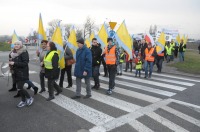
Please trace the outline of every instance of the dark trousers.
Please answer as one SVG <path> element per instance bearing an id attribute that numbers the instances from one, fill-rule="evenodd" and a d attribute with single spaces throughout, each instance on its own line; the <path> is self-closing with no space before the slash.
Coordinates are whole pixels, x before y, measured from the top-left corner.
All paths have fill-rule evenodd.
<path id="1" fill-rule="evenodd" d="M 30 98 L 30 95 L 29 94 L 23 87 L 26 81 L 18 81 L 17 83 L 16 81 L 17 89 L 20 91 L 18 91 L 21 97 L 23 102 L 27 101 L 26 100 L 26 98 Z"/>
<path id="2" fill-rule="evenodd" d="M 44 92 L 45 88 L 45 73 L 40 72 L 40 80 L 41 90 L 43 90 Z"/>
<path id="3" fill-rule="evenodd" d="M 115 79 L 116 75 L 117 67 L 116 65 L 107 65 L 109 76 L 109 90 L 113 89 L 115 86 Z"/>
<path id="4" fill-rule="evenodd" d="M 57 79 L 48 79 L 48 87 L 49 93 L 49 97 L 54 97 L 54 88 L 55 88 L 57 92 L 61 92 L 62 90 L 55 81 Z"/>
<path id="5" fill-rule="evenodd" d="M 108 71 L 106 63 L 104 59 L 102 59 L 102 63 L 104 68 L 104 75 L 107 76 L 108 75 Z"/>
<path id="6" fill-rule="evenodd" d="M 135 75 L 136 77 L 139 72 L 139 78 L 141 75 L 141 69 L 136 69 L 136 74 Z"/>
<path id="7" fill-rule="evenodd" d="M 99 85 L 99 66 L 93 66 L 92 69 L 93 77 L 95 84 L 95 86 Z"/>
<path id="8" fill-rule="evenodd" d="M 161 58 L 157 58 L 156 61 L 156 63 L 158 70 L 156 71 L 161 72 L 162 68 L 163 60 L 165 59 Z"/>
<path id="9" fill-rule="evenodd" d="M 175 58 L 177 58 L 178 54 L 178 49 L 175 49 L 174 54 Z"/>
<path id="10" fill-rule="evenodd" d="M 65 67 L 65 68 L 61 70 L 61 73 L 59 85 L 61 87 L 63 87 L 63 84 L 65 72 L 67 73 L 67 78 L 69 87 L 70 86 L 72 86 L 72 72 L 71 74 L 72 65 L 68 66 Z"/>
<path id="11" fill-rule="evenodd" d="M 129 68 L 129 64 L 130 66 L 130 70 L 132 73 L 132 62 L 126 62 L 126 67 L 125 71 L 127 71 Z"/>

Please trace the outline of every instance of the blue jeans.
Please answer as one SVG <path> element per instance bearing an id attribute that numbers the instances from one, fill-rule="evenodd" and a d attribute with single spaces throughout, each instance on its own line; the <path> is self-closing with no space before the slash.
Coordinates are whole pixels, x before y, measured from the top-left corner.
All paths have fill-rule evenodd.
<path id="1" fill-rule="evenodd" d="M 136 69 L 136 71 L 135 75 L 136 77 L 139 72 L 139 78 L 141 75 L 141 69 Z"/>
<path id="2" fill-rule="evenodd" d="M 179 58 L 180 62 L 184 61 L 184 52 L 179 52 Z"/>
<path id="3" fill-rule="evenodd" d="M 148 67 L 149 69 L 149 77 L 151 77 L 153 68 L 153 63 L 155 62 L 146 61 L 145 59 L 145 77 L 148 77 Z"/>
<path id="4" fill-rule="evenodd" d="M 26 80 L 25 83 L 26 83 L 33 88 L 36 87 L 30 80 Z"/>

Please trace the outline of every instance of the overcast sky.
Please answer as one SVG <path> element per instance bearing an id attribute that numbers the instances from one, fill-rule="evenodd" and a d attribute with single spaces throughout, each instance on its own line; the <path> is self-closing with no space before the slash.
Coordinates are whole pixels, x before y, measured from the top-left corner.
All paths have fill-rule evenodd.
<path id="1" fill-rule="evenodd" d="M 31 28 L 37 30 L 38 24 L 39 13 L 41 13 L 45 30 L 48 26 L 47 23 L 53 19 L 61 19 L 63 23 L 70 23 L 79 25 L 83 24 L 87 16 L 89 16 L 94 19 L 96 24 L 99 25 L 106 21 L 115 21 L 119 24 L 125 19 L 130 34 L 145 32 L 149 31 L 148 30 L 150 25 L 154 24 L 168 27 L 173 28 L 179 30 L 181 34 L 188 34 L 190 38 L 196 38 L 200 39 L 200 0 L 0 0 L 0 35 L 12 35 L 14 28 L 19 36 L 27 36 L 30 32 Z"/>

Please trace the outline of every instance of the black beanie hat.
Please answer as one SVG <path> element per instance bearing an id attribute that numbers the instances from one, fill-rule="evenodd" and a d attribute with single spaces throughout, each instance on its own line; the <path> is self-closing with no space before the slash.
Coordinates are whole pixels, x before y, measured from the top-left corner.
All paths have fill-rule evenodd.
<path id="1" fill-rule="evenodd" d="M 84 40 L 85 39 L 81 38 L 77 40 L 77 42 L 83 44 L 84 46 Z"/>
<path id="2" fill-rule="evenodd" d="M 113 39 L 111 38 L 107 38 L 107 42 L 112 41 L 113 43 Z"/>

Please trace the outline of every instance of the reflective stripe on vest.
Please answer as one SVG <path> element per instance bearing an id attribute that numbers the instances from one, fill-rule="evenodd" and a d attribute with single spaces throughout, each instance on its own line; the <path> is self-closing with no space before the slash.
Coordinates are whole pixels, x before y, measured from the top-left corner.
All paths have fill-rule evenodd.
<path id="1" fill-rule="evenodd" d="M 106 64 L 111 65 L 117 64 L 116 63 L 116 56 L 115 52 L 116 50 L 116 46 L 113 46 L 108 53 L 108 49 L 106 46 L 105 52 L 106 52 L 105 56 L 106 60 Z"/>
<path id="2" fill-rule="evenodd" d="M 146 48 L 145 51 L 145 57 L 146 55 L 145 60 L 148 61 L 153 62 L 155 57 L 152 56 L 153 52 L 154 52 L 154 48 L 151 48 L 149 52 L 148 48 Z"/>
<path id="3" fill-rule="evenodd" d="M 138 61 L 137 65 L 136 63 L 136 68 L 137 70 L 142 69 L 142 61 Z"/>
<path id="4" fill-rule="evenodd" d="M 124 61 L 124 54 L 123 52 L 120 56 L 120 63 L 123 63 Z"/>
<path id="5" fill-rule="evenodd" d="M 166 47 L 166 51 L 167 55 L 172 55 L 172 47 L 170 47 L 166 46 L 165 49 Z"/>
<path id="6" fill-rule="evenodd" d="M 44 61 L 44 65 L 46 69 L 53 69 L 52 63 L 52 59 L 55 53 L 57 53 L 57 51 L 52 51 L 46 56 L 45 54 Z"/>

